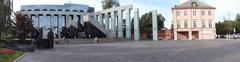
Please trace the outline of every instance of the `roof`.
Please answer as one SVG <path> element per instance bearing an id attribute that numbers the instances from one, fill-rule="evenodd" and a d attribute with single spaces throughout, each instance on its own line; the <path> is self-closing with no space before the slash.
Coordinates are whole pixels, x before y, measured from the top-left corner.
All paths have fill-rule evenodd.
<path id="1" fill-rule="evenodd" d="M 179 5 L 175 5 L 172 9 L 217 9 L 214 7 L 204 3 L 197 0 L 190 0 L 188 1 L 183 3 Z"/>

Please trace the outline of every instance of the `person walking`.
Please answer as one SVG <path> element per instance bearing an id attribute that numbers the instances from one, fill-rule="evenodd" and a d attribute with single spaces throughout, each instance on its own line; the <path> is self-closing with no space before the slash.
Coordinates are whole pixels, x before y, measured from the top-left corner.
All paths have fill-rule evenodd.
<path id="1" fill-rule="evenodd" d="M 99 42 L 99 41 L 98 37 L 95 37 L 94 40 L 95 44 L 98 44 Z"/>
<path id="2" fill-rule="evenodd" d="M 53 48 L 54 40 L 54 34 L 51 28 L 47 35 L 48 36 L 49 48 Z"/>

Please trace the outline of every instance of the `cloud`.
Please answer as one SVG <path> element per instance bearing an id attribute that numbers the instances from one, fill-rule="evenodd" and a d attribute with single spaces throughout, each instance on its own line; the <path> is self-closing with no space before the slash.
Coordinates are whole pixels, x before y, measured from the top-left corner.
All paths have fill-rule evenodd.
<path id="1" fill-rule="evenodd" d="M 239 8 L 240 10 L 240 3 L 239 5 L 240 0 L 204 0 L 204 1 L 213 6 L 217 8 L 216 11 L 217 22 L 218 21 L 222 21 L 224 17 L 227 18 L 229 18 L 233 20 L 234 19 L 235 19 L 236 14 L 240 12 Z"/>
<path id="2" fill-rule="evenodd" d="M 181 2 L 179 3 L 183 3 L 190 0 L 178 0 Z"/>

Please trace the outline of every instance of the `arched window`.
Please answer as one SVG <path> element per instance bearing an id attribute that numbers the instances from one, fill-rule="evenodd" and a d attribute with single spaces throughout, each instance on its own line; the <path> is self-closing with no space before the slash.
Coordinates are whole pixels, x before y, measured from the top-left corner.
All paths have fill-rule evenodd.
<path id="1" fill-rule="evenodd" d="M 62 11 L 62 9 L 58 9 L 58 11 Z"/>
<path id="2" fill-rule="evenodd" d="M 34 9 L 34 11 L 40 11 L 40 9 Z"/>
<path id="3" fill-rule="evenodd" d="M 54 9 L 50 9 L 50 11 L 57 11 Z"/>
<path id="4" fill-rule="evenodd" d="M 71 11 L 68 9 L 64 10 L 67 11 Z"/>
<path id="5" fill-rule="evenodd" d="M 198 6 L 197 2 L 192 2 L 191 6 L 192 4 L 192 7 L 197 7 Z"/>
<path id="6" fill-rule="evenodd" d="M 47 11 L 47 9 L 42 9 L 42 11 Z"/>
<path id="7" fill-rule="evenodd" d="M 78 12 L 78 10 L 72 10 L 72 12 Z"/>
<path id="8" fill-rule="evenodd" d="M 26 10 L 29 11 L 31 11 L 31 9 Z"/>
<path id="9" fill-rule="evenodd" d="M 21 10 L 19 11 L 26 11 L 23 9 Z"/>
<path id="10" fill-rule="evenodd" d="M 84 10 L 80 10 L 80 12 L 84 12 Z"/>

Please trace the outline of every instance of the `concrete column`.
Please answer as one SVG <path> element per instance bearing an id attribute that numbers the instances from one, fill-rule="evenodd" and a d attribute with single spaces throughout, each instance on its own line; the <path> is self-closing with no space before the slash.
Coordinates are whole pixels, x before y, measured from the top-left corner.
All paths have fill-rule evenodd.
<path id="1" fill-rule="evenodd" d="M 111 25 L 112 36 L 113 38 L 116 37 L 116 29 L 115 25 L 116 27 L 115 14 L 113 10 L 111 13 L 111 22 L 112 20 Z"/>
<path id="2" fill-rule="evenodd" d="M 62 24 L 62 16 L 63 15 L 59 14 L 58 19 L 58 38 L 61 38 Z"/>
<path id="3" fill-rule="evenodd" d="M 118 38 L 122 38 L 123 36 L 123 17 L 122 10 L 121 10 L 119 11 L 118 12 Z"/>
<path id="4" fill-rule="evenodd" d="M 80 21 L 83 26 L 84 26 L 84 21 L 83 16 L 85 15 L 80 15 Z"/>
<path id="5" fill-rule="evenodd" d="M 174 30 L 174 40 L 178 40 L 178 36 L 177 38 L 178 34 L 177 36 L 177 32 L 178 31 Z"/>
<path id="6" fill-rule="evenodd" d="M 139 24 L 139 10 L 137 9 L 135 9 L 134 14 L 134 39 L 135 41 L 139 41 L 140 39 L 140 32 L 139 29 L 140 31 Z"/>
<path id="7" fill-rule="evenodd" d="M 107 12 L 105 15 L 105 29 L 108 30 L 109 28 L 109 16 Z"/>
<path id="8" fill-rule="evenodd" d="M 70 15 L 68 14 L 66 14 L 66 27 L 69 27 L 70 23 Z"/>
<path id="9" fill-rule="evenodd" d="M 78 22 L 76 21 L 78 21 L 77 15 L 74 15 L 73 17 L 74 21 Z"/>
<path id="10" fill-rule="evenodd" d="M 189 40 L 192 40 L 192 31 L 189 31 Z"/>
<path id="11" fill-rule="evenodd" d="M 40 19 L 38 14 L 35 14 L 35 19 L 37 20 L 37 29 L 41 28 L 40 27 L 40 21 L 39 23 Z M 36 18 L 37 18 L 38 19 L 36 19 Z"/>
<path id="12" fill-rule="evenodd" d="M 50 28 L 53 29 L 54 27 L 54 14 L 51 14 L 50 20 L 51 18 L 50 24 Z"/>
<path id="13" fill-rule="evenodd" d="M 44 18 L 43 23 L 47 23 L 48 23 L 47 16 L 47 14 L 43 14 L 43 20 Z M 43 26 L 43 28 L 46 28 L 46 26 Z M 47 25 L 48 24 L 46 24 L 46 25 Z"/>
<path id="14" fill-rule="evenodd" d="M 98 21 L 98 17 L 95 13 L 94 16 L 94 21 Z"/>
<path id="15" fill-rule="evenodd" d="M 103 25 L 103 15 L 101 14 L 99 14 L 99 21 L 100 25 L 104 26 Z"/>
<path id="16" fill-rule="evenodd" d="M 153 40 L 156 41 L 158 40 L 158 29 L 157 25 L 158 27 L 157 22 L 157 10 L 153 10 L 155 11 L 152 11 L 152 28 L 153 34 L 152 32 L 153 38 Z"/>
<path id="17" fill-rule="evenodd" d="M 131 38 L 131 25 L 130 20 L 131 22 L 131 15 L 130 17 L 131 12 L 130 14 L 130 9 L 126 9 L 126 38 L 129 39 Z"/>

